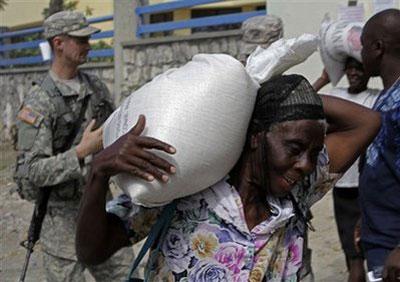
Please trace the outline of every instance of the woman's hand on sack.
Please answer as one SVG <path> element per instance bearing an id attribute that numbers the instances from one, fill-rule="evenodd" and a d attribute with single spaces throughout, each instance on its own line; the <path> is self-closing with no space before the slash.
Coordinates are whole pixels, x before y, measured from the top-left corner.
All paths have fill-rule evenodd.
<path id="1" fill-rule="evenodd" d="M 396 247 L 395 249 L 390 252 L 385 262 L 383 273 L 383 281 L 386 282 L 393 282 L 400 281 L 400 247 Z"/>
<path id="2" fill-rule="evenodd" d="M 111 145 L 100 152 L 95 157 L 93 163 L 93 172 L 107 178 L 122 172 L 128 173 L 148 181 L 153 181 L 155 178 L 166 183 L 169 179 L 168 174 L 172 174 L 176 172 L 176 168 L 167 161 L 148 150 L 155 149 L 160 150 L 173 155 L 176 151 L 174 147 L 159 140 L 141 135 L 145 127 L 145 117 L 140 115 L 136 124 L 129 132 L 122 136 Z"/>
<path id="3" fill-rule="evenodd" d="M 93 119 L 92 119 L 88 126 L 85 129 L 80 143 L 75 147 L 78 159 L 82 160 L 83 159 L 87 156 L 96 153 L 102 149 L 103 147 L 102 139 L 103 129 L 99 128 L 95 130 L 93 130 L 95 124 L 95 120 Z"/>

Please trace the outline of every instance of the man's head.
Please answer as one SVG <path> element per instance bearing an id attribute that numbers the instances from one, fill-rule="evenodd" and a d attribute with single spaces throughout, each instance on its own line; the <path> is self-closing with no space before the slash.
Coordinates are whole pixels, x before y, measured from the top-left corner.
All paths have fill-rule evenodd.
<path id="1" fill-rule="evenodd" d="M 254 182 L 259 184 L 268 193 L 278 197 L 287 195 L 296 184 L 315 169 L 318 155 L 323 146 L 326 127 L 323 108 L 321 99 L 306 79 L 299 75 L 277 76 L 261 85 L 248 131 L 248 147 L 251 151 L 253 157 L 252 161 Z"/>
<path id="2" fill-rule="evenodd" d="M 67 61 L 78 65 L 84 63 L 86 60 L 87 55 L 90 49 L 89 40 L 91 35 L 100 31 L 100 29 L 89 25 L 86 19 L 82 13 L 74 11 L 63 11 L 52 15 L 44 21 L 44 37 L 48 40 L 55 55 L 64 57 Z"/>
<path id="3" fill-rule="evenodd" d="M 400 10 L 394 9 L 389 9 L 378 13 L 369 19 L 365 26 L 364 26 L 361 38 L 361 42 L 363 46 L 362 53 L 362 60 L 366 74 L 370 76 L 378 76 L 382 74 L 382 71 L 385 66 L 383 62 L 387 63 L 389 61 L 400 60 Z"/>
<path id="4" fill-rule="evenodd" d="M 363 67 L 362 63 L 351 57 L 348 57 L 345 64 L 345 68 L 344 70 L 348 80 L 349 85 L 348 92 L 351 94 L 357 94 L 366 90 L 369 79 L 369 76 L 366 75 Z"/>

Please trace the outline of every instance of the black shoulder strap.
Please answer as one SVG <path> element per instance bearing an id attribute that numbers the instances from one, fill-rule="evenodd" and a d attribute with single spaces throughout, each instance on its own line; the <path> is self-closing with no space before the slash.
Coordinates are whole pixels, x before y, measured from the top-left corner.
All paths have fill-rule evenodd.
<path id="1" fill-rule="evenodd" d="M 67 143 L 63 147 L 61 150 L 61 152 L 68 151 L 66 150 L 70 149 L 74 141 L 74 140 L 78 134 L 82 123 L 84 118 L 85 113 L 87 108 L 88 102 L 90 96 L 89 95 L 85 97 L 79 113 L 78 119 L 75 124 L 74 127 L 70 133 L 67 138 Z"/>
<path id="2" fill-rule="evenodd" d="M 108 99 L 112 98 L 107 96 L 104 88 L 103 90 L 102 86 L 107 87 L 102 83 L 95 77 L 83 72 L 80 72 L 83 78 L 91 88 L 93 92 L 90 99 L 90 104 L 92 112 L 93 117 L 96 121 L 94 128 L 95 129 L 99 128 L 107 119 L 112 113 L 115 109 L 114 104 Z"/>
<path id="3" fill-rule="evenodd" d="M 98 87 L 96 87 L 96 84 L 93 79 L 90 75 L 84 72 L 80 72 L 80 73 L 82 76 L 82 77 L 92 89 L 93 93 L 94 92 L 91 96 L 91 102 L 93 105 L 93 107 L 95 107 L 100 103 L 101 103 L 104 98 L 102 89 L 98 89 Z"/>

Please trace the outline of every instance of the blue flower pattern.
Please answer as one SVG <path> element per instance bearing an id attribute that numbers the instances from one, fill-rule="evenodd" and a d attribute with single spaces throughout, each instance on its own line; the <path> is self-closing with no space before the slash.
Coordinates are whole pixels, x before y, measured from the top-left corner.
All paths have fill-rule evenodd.
<path id="1" fill-rule="evenodd" d="M 367 150 L 366 159 L 366 163 L 372 167 L 376 167 L 378 163 L 380 152 L 384 152 L 390 144 L 395 144 L 394 148 L 395 152 L 395 163 L 396 167 L 400 167 L 400 80 L 397 80 L 391 88 L 381 93 L 376 102 L 373 109 L 382 113 L 382 123 L 381 130 Z"/>

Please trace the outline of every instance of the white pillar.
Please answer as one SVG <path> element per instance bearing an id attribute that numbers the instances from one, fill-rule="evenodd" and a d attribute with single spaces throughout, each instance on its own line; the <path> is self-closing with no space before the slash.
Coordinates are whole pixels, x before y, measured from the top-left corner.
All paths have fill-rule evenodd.
<path id="1" fill-rule="evenodd" d="M 123 42 L 135 40 L 136 38 L 136 32 L 138 20 L 134 9 L 138 6 L 138 1 L 132 0 L 114 0 L 114 87 L 113 91 L 114 96 L 114 100 L 118 105 L 121 101 L 121 87 L 123 80 L 123 51 L 121 43 Z"/>

